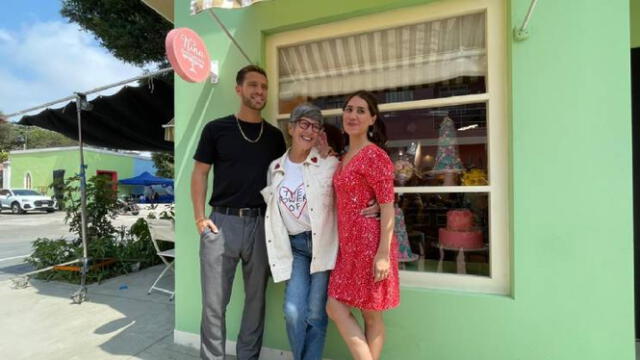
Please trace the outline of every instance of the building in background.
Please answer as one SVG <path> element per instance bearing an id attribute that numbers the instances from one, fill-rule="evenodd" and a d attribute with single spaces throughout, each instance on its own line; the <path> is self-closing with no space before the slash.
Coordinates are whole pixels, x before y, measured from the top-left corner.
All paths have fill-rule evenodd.
<path id="1" fill-rule="evenodd" d="M 61 147 L 59 148 L 52 148 L 12 151 L 9 155 L 9 161 L 5 164 L 4 171 L 5 188 L 22 188 L 33 189 L 46 194 L 54 195 L 54 191 L 50 186 L 54 183 L 79 174 L 80 162 L 79 147 Z M 122 152 L 89 147 L 84 147 L 84 155 L 87 179 L 100 174 L 110 177 L 115 184 L 120 179 L 136 176 L 146 171 L 155 174 L 155 168 L 150 155 L 136 152 Z M 118 186 L 119 194 L 143 193 L 142 187 Z"/>
<path id="2" fill-rule="evenodd" d="M 401 265 L 401 307 L 385 314 L 386 336 L 384 359 L 492 360 L 585 359 L 634 359 L 634 288 L 630 42 L 640 45 L 640 31 L 636 30 L 630 40 L 630 1 L 540 1 L 529 23 L 529 39 L 516 41 L 513 29 L 521 24 L 532 0 L 326 0 L 322 1 L 272 0 L 239 10 L 214 10 L 254 62 L 266 67 L 270 83 L 268 105 L 262 115 L 275 125 L 286 120 L 291 109 L 301 101 L 311 101 L 322 107 L 327 123 L 339 126 L 343 95 L 359 88 L 376 91 L 390 139 L 388 149 L 397 166 L 396 189 L 410 244 L 419 259 Z M 208 14 L 190 15 L 190 0 L 174 0 L 174 7 L 155 7 L 178 27 L 192 28 L 204 39 L 213 60 L 219 61 L 219 83 L 188 83 L 175 77 L 176 215 L 177 248 L 175 342 L 198 346 L 201 315 L 199 249 L 190 196 L 189 179 L 201 128 L 210 120 L 236 112 L 238 103 L 234 89 L 236 71 L 248 63 Z M 284 284 L 269 284 L 264 349 L 266 359 L 283 359 L 288 348 L 282 308 Z M 441 231 L 447 233 L 448 211 L 465 207 L 473 217 L 473 227 L 465 230 L 478 246 L 474 249 L 442 247 Z M 242 278 L 238 275 L 227 314 L 228 351 L 233 353 L 242 310 Z M 330 326 L 324 356 L 329 359 L 351 358 L 334 326 Z M 434 169 L 441 145 L 456 146 L 461 167 Z M 440 127 L 450 117 L 457 135 L 439 138 Z M 638 1 L 631 1 L 632 13 L 638 14 Z M 638 29 L 640 17 L 634 15 L 633 26 Z"/>

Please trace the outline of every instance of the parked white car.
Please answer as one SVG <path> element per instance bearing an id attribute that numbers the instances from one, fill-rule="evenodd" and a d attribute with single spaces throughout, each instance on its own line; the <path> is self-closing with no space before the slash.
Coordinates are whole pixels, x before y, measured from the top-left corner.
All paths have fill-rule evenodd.
<path id="1" fill-rule="evenodd" d="M 54 198 L 44 195 L 36 191 L 27 189 L 0 189 L 0 211 L 7 209 L 10 209 L 13 214 L 23 214 L 29 211 L 39 211 L 54 212 L 57 206 L 57 202 Z"/>

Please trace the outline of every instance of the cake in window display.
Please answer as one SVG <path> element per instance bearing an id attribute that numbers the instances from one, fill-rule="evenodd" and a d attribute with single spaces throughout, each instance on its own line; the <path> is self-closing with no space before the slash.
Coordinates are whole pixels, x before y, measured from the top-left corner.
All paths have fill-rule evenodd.
<path id="1" fill-rule="evenodd" d="M 439 244 L 443 247 L 448 248 L 473 250 L 474 249 L 480 249 L 484 247 L 482 230 L 474 225 L 474 214 L 468 209 L 456 209 L 448 211 L 446 215 L 447 219 L 447 223 L 446 228 L 439 228 Z"/>
<path id="2" fill-rule="evenodd" d="M 417 147 L 416 143 L 412 142 L 406 151 L 400 150 L 399 151 L 394 162 L 394 168 L 395 184 L 398 186 L 405 186 L 409 181 L 416 173 L 416 170 L 413 161 L 416 151 Z"/>
<path id="3" fill-rule="evenodd" d="M 447 115 L 443 120 L 440 126 L 439 132 L 437 153 L 434 166 L 430 173 L 433 175 L 443 175 L 443 186 L 454 186 L 458 185 L 458 175 L 463 172 L 464 168 L 459 156 L 458 150 L 457 133 L 453 120 Z"/>

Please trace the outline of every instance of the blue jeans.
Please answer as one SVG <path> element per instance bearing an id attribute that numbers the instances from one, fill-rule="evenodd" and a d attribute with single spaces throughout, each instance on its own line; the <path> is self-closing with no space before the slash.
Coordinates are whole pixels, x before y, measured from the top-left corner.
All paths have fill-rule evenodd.
<path id="1" fill-rule="evenodd" d="M 327 298 L 327 289 L 329 277 L 329 271 L 319 272 L 310 275 L 310 266 L 312 255 L 312 240 L 310 231 L 291 236 L 290 237 L 292 251 L 293 255 L 292 274 L 286 285 L 284 304 L 284 311 L 288 338 L 295 360 L 321 360 L 324 346 L 328 317 L 325 309 Z"/>

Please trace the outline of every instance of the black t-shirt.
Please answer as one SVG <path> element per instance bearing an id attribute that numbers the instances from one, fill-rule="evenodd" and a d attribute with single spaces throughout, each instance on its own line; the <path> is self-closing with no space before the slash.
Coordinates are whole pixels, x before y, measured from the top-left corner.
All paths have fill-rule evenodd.
<path id="1" fill-rule="evenodd" d="M 213 190 L 209 205 L 214 206 L 219 206 L 235 208 L 265 208 L 266 206 L 260 192 L 265 187 L 268 167 L 271 162 L 282 155 L 286 149 L 285 141 L 280 130 L 263 120 L 264 126 L 262 135 L 257 143 L 250 143 L 242 137 L 235 116 L 231 115 L 208 122 L 202 131 L 198 147 L 194 156 L 194 160 L 213 165 Z M 245 136 L 252 140 L 256 139 L 260 132 L 261 124 L 239 121 L 240 125 Z"/>

